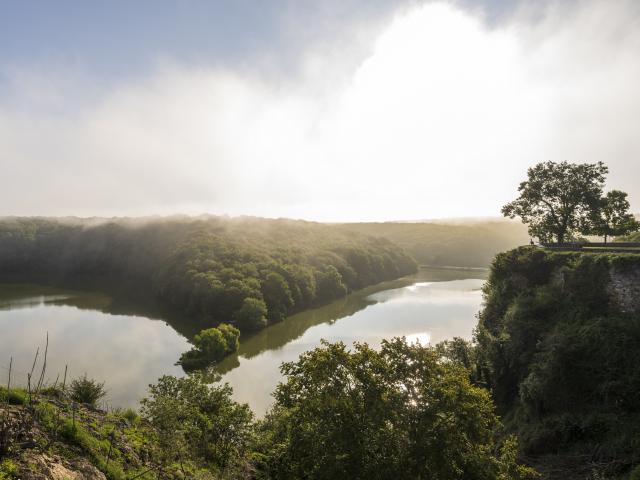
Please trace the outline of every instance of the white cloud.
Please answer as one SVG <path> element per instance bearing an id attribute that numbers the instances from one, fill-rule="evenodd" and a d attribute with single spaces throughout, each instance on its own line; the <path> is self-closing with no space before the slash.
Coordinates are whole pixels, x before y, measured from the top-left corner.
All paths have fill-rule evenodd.
<path id="1" fill-rule="evenodd" d="M 75 78 L 44 78 L 41 70 L 30 77 L 21 70 L 14 100 L 0 105 L 0 166 L 4 181 L 0 196 L 0 214 L 47 214 L 114 215 L 184 212 L 204 212 L 299 217 L 323 220 L 400 219 L 497 214 L 501 205 L 512 198 L 527 166 L 543 160 L 602 161 L 610 163 L 612 185 L 628 190 L 637 210 L 640 206 L 639 164 L 640 140 L 634 129 L 640 114 L 640 96 L 635 92 L 640 78 L 640 13 L 632 1 L 591 1 L 522 13 L 491 29 L 470 12 L 445 3 L 429 3 L 404 12 L 389 21 L 363 60 L 353 67 L 353 49 L 311 48 L 301 63 L 304 74 L 288 80 L 263 79 L 257 74 L 163 65 L 147 80 L 126 84 L 94 98 L 58 85 L 77 85 Z"/>

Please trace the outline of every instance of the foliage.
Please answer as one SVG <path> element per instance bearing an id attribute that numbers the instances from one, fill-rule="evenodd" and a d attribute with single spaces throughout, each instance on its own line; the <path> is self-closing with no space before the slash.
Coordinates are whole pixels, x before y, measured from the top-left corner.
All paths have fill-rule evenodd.
<path id="1" fill-rule="evenodd" d="M 13 460 L 9 459 L 5 459 L 0 461 L 0 480 L 8 480 L 12 479 L 17 478 L 18 469 L 16 464 Z"/>
<path id="2" fill-rule="evenodd" d="M 12 405 L 21 405 L 26 403 L 28 397 L 28 393 L 23 389 L 12 388 L 8 391 L 6 387 L 0 387 L 0 402 L 6 402 Z"/>
<path id="3" fill-rule="evenodd" d="M 496 479 L 502 471 L 517 472 L 517 465 L 513 457 L 494 455 L 496 448 L 493 433 L 499 423 L 487 392 L 470 384 L 467 371 L 455 362 L 442 362 L 436 350 L 418 345 L 408 345 L 403 338 L 383 342 L 379 352 L 364 344 L 356 344 L 351 352 L 342 343 L 328 344 L 303 354 L 298 362 L 282 364 L 282 372 L 287 379 L 275 390 L 275 406 L 260 426 L 262 469 L 269 478 L 292 478 L 325 479 L 338 478 L 415 479 L 419 478 L 468 479 Z M 520 475 L 507 478 L 528 478 L 530 471 L 521 468 Z"/>
<path id="4" fill-rule="evenodd" d="M 256 298 L 245 298 L 241 308 L 236 314 L 235 319 L 235 323 L 241 331 L 254 331 L 263 328 L 267 325 L 267 316 L 268 310 L 264 301 Z"/>
<path id="5" fill-rule="evenodd" d="M 84 403 L 94 406 L 97 402 L 99 400 L 105 396 L 107 392 L 104 388 L 104 384 L 92 379 L 87 378 L 86 374 L 81 377 L 72 381 L 70 387 L 70 394 L 72 399 L 77 402 Z"/>
<path id="6" fill-rule="evenodd" d="M 453 339 L 440 342 L 434 347 L 440 357 L 449 361 L 459 364 L 472 373 L 477 364 L 475 347 L 471 342 L 455 336 Z"/>
<path id="7" fill-rule="evenodd" d="M 228 355 L 236 351 L 239 346 L 239 341 L 240 331 L 234 327 L 226 324 L 222 324 L 217 327 L 213 327 L 202 331 L 194 337 L 194 347 L 190 350 L 182 354 L 178 363 L 182 365 L 186 371 L 200 368 L 204 368 L 218 362 Z"/>
<path id="8" fill-rule="evenodd" d="M 478 375 L 490 388 L 500 412 L 506 415 L 510 427 L 517 431 L 525 449 L 530 453 L 541 454 L 562 451 L 583 452 L 603 461 L 616 460 L 616 464 L 629 466 L 640 461 L 637 434 L 640 429 L 640 377 L 637 366 L 640 361 L 640 318 L 637 314 L 621 312 L 610 300 L 608 290 L 611 272 L 622 268 L 640 271 L 640 255 L 556 253 L 529 248 L 521 248 L 497 256 L 484 291 L 485 303 L 476 332 Z"/>
<path id="9" fill-rule="evenodd" d="M 131 425 L 135 425 L 139 423 L 140 422 L 140 418 L 138 414 L 135 410 L 131 408 L 126 408 L 121 414 L 123 418 L 127 419 L 127 420 Z"/>
<path id="10" fill-rule="evenodd" d="M 231 397 L 232 389 L 227 385 L 210 385 L 212 379 L 201 373 L 197 373 L 183 378 L 164 376 L 154 385 L 150 385 L 150 395 L 142 401 L 142 415 L 156 429 L 161 461 L 165 463 L 193 461 L 224 473 L 240 468 L 251 434 L 252 414 L 248 406 L 234 402 Z"/>
<path id="11" fill-rule="evenodd" d="M 592 213 L 584 230 L 585 233 L 604 237 L 605 243 L 609 237 L 627 235 L 640 229 L 640 224 L 630 212 L 630 205 L 627 199 L 627 193 L 617 190 L 612 190 L 605 195 L 600 201 L 598 208 Z"/>
<path id="12" fill-rule="evenodd" d="M 545 162 L 528 169 L 528 179 L 520 184 L 518 190 L 520 194 L 517 199 L 503 207 L 502 212 L 504 216 L 511 218 L 520 217 L 524 223 L 528 224 L 530 235 L 544 241 L 549 241 L 554 237 L 561 243 L 580 230 L 589 219 L 593 211 L 598 210 L 608 168 L 601 162 L 594 164 L 580 164 Z"/>

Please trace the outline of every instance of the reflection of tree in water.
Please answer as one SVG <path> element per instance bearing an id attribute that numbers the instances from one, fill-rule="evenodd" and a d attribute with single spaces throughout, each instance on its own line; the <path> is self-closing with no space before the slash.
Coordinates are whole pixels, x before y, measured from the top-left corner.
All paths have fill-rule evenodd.
<path id="1" fill-rule="evenodd" d="M 382 291 L 406 286 L 415 282 L 416 278 L 412 276 L 366 288 L 326 305 L 292 315 L 283 321 L 268 327 L 253 335 L 241 338 L 240 347 L 236 354 L 226 357 L 216 368 L 219 373 L 224 374 L 232 370 L 240 365 L 239 357 L 252 358 L 267 350 L 275 350 L 299 338 L 311 327 L 325 323 L 332 324 L 338 320 L 352 315 L 368 306 L 375 304 L 376 300 L 369 298 L 372 294 Z"/>

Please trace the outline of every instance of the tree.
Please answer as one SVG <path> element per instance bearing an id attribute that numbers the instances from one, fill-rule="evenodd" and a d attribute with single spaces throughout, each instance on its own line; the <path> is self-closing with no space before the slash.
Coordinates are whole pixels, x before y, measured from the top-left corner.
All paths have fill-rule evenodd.
<path id="1" fill-rule="evenodd" d="M 227 349 L 226 348 L 226 353 L 232 353 L 236 351 L 239 347 L 239 343 L 240 331 L 236 328 L 230 325 L 226 324 L 220 324 L 217 328 L 222 334 L 225 340 Z"/>
<path id="2" fill-rule="evenodd" d="M 282 275 L 276 272 L 269 272 L 261 286 L 263 296 L 268 309 L 268 315 L 271 320 L 278 321 L 283 319 L 286 315 L 288 311 L 294 304 L 291 292 L 288 284 Z"/>
<path id="3" fill-rule="evenodd" d="M 529 234 L 545 242 L 555 237 L 560 244 L 581 229 L 600 204 L 605 178 L 609 168 L 601 162 L 594 164 L 580 164 L 545 162 L 528 169 L 528 179 L 520 184 L 518 190 L 520 194 L 518 198 L 502 208 L 503 215 L 510 218 L 520 217 L 523 223 L 529 224 Z"/>
<path id="4" fill-rule="evenodd" d="M 190 350 L 182 354 L 178 363 L 187 371 L 204 368 L 218 362 L 231 353 L 237 350 L 239 344 L 238 339 L 240 335 L 240 331 L 236 328 L 226 324 L 221 324 L 220 326 L 202 330 L 200 333 L 195 335 L 194 340 L 194 347 Z"/>
<path id="5" fill-rule="evenodd" d="M 86 374 L 84 376 L 72 381 L 70 391 L 71 397 L 74 401 L 87 404 L 94 406 L 96 405 L 97 401 L 106 396 L 106 391 L 104 388 L 104 382 L 99 382 L 93 379 L 88 378 Z"/>
<path id="6" fill-rule="evenodd" d="M 247 404 L 237 404 L 232 398 L 232 389 L 227 385 L 212 385 L 213 381 L 220 380 L 201 373 L 197 373 L 181 378 L 166 376 L 161 377 L 156 384 L 149 386 L 150 395 L 141 401 L 141 412 L 144 418 L 151 423 L 157 434 L 160 460 L 165 466 L 178 462 L 184 470 L 184 462 L 206 466 L 222 473 L 235 470 L 244 459 L 244 453 L 251 435 L 252 421 L 253 416 Z M 215 478 L 238 478 L 233 475 L 220 475 Z"/>
<path id="7" fill-rule="evenodd" d="M 638 230 L 640 225 L 629 211 L 630 205 L 627 199 L 627 193 L 617 190 L 612 190 L 602 197 L 600 201 L 599 208 L 592 213 L 585 228 L 585 233 L 604 237 L 605 244 L 610 236 L 621 236 L 629 234 Z"/>
<path id="8" fill-rule="evenodd" d="M 328 344 L 303 354 L 296 363 L 284 363 L 281 368 L 286 380 L 277 387 L 274 407 L 259 428 L 268 478 L 349 479 L 414 479 L 419 478 L 468 479 L 525 478 L 529 471 L 510 461 L 496 456 L 494 430 L 499 424 L 489 392 L 470 384 L 468 371 L 456 362 L 443 360 L 435 349 L 406 343 L 405 339 L 383 341 L 379 352 L 364 344 L 355 344 L 351 351 L 342 343 Z M 511 476 L 503 477 L 503 472 L 516 472 Z M 513 459 L 513 446 L 506 446 Z"/>
<path id="9" fill-rule="evenodd" d="M 265 302 L 256 298 L 246 298 L 243 303 L 241 309 L 236 313 L 235 322 L 241 331 L 252 331 L 261 329 L 265 327 L 267 323 L 266 314 L 267 316 L 267 308 Z"/>

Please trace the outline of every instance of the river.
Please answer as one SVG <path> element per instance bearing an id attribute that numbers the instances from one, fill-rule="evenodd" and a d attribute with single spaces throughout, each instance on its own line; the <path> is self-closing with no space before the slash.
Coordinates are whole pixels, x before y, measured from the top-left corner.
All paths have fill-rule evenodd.
<path id="1" fill-rule="evenodd" d="M 25 385 L 27 372 L 31 370 L 36 350 L 40 346 L 36 369 L 38 378 L 44 355 L 46 332 L 49 336 L 46 376 L 48 383 L 61 382 L 67 365 L 69 379 L 84 375 L 105 381 L 108 394 L 104 406 L 135 406 L 145 394 L 147 385 L 154 382 L 163 374 L 182 375 L 182 369 L 174 364 L 181 353 L 189 348 L 186 338 L 154 314 L 132 313 L 115 306 L 113 300 L 102 294 L 70 291 L 32 285 L 0 285 L 0 381 L 6 383 L 10 358 L 13 357 L 12 383 Z M 487 273 L 483 270 L 422 268 L 416 275 L 391 282 L 386 282 L 354 293 L 338 301 L 293 315 L 283 321 L 241 341 L 238 352 L 224 360 L 217 368 L 232 387 L 236 400 L 248 403 L 257 415 L 263 415 L 271 403 L 271 393 L 281 378 L 279 367 L 282 362 L 293 361 L 303 352 L 319 345 L 321 340 L 341 341 L 349 345 L 356 341 L 378 346 L 383 338 L 405 336 L 411 341 L 432 344 L 456 336 L 470 339 L 481 302 L 481 286 Z"/>

